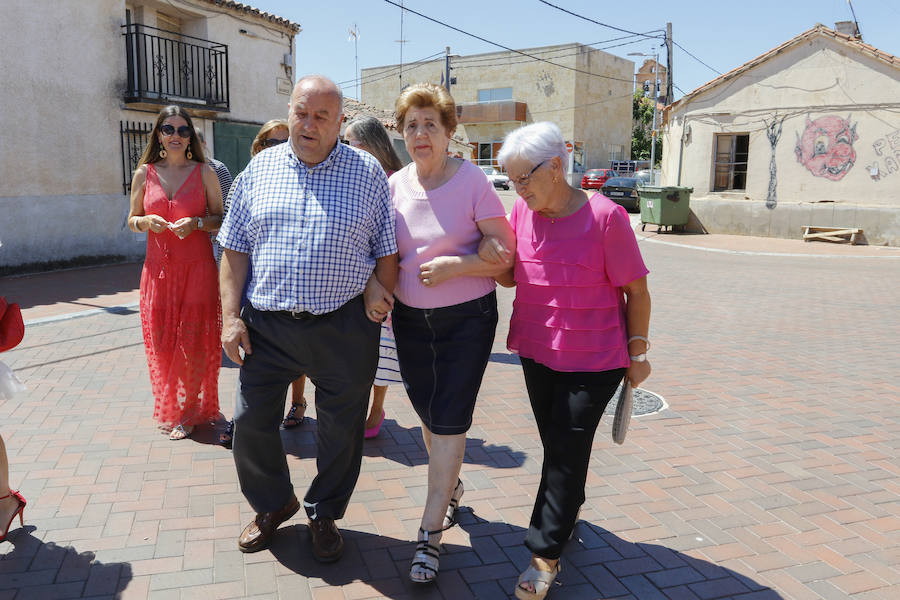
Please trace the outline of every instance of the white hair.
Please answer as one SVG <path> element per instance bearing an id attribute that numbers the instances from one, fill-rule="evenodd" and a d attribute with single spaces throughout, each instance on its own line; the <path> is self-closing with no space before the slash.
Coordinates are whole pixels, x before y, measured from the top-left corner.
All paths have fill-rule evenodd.
<path id="1" fill-rule="evenodd" d="M 497 155 L 497 161 L 504 167 L 508 160 L 520 158 L 534 165 L 558 156 L 565 166 L 568 161 L 568 153 L 565 145 L 565 141 L 559 128 L 556 124 L 544 121 L 521 127 L 509 133 Z"/>

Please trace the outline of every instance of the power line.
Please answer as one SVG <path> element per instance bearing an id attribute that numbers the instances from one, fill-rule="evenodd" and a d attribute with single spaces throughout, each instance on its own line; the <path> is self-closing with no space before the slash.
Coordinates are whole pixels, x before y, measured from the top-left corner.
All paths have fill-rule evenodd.
<path id="1" fill-rule="evenodd" d="M 363 83 L 370 83 L 391 77 L 397 74 L 401 67 L 398 65 L 374 73 L 370 73 L 365 76 L 336 83 L 339 87 L 350 87 L 354 85 L 358 82 Z M 441 51 L 413 62 L 404 64 L 401 68 L 416 68 L 423 65 L 428 62 L 435 62 L 431 60 L 445 53 Z"/>
<path id="2" fill-rule="evenodd" d="M 673 40 L 672 39 L 672 43 L 683 51 L 691 57 L 701 64 L 705 66 L 714 72 L 718 75 L 722 75 L 722 73 L 716 69 L 707 64 L 691 53 L 678 43 Z"/>
<path id="3" fill-rule="evenodd" d="M 425 19 L 475 39 L 517 54 L 529 57 L 537 61 L 543 62 L 561 68 L 596 77 L 629 83 L 633 83 L 633 78 L 626 79 L 599 74 L 556 63 L 550 61 L 503 45 L 474 34 L 467 32 L 456 27 L 408 8 L 391 0 L 383 0 L 387 3 Z"/>
<path id="4" fill-rule="evenodd" d="M 631 31 L 597 21 L 588 17 L 578 14 L 544 0 L 537 0 L 546 5 L 576 17 L 607 28 L 637 36 L 642 36 L 646 38 L 659 39 L 661 36 L 652 36 Z M 663 30 L 652 30 L 650 33 L 657 31 L 663 32 Z"/>

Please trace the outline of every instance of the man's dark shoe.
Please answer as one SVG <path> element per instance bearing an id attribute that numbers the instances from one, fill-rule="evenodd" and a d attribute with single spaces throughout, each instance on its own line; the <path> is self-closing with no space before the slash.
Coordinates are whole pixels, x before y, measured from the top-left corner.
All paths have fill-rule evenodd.
<path id="1" fill-rule="evenodd" d="M 327 563 L 336 561 L 341 557 L 344 545 L 342 537 L 333 519 L 319 518 L 308 522 L 312 544 L 312 548 L 314 556 L 318 561 Z"/>
<path id="2" fill-rule="evenodd" d="M 289 502 L 279 510 L 265 513 L 258 513 L 255 518 L 242 532 L 238 542 L 239 550 L 246 553 L 256 552 L 267 547 L 279 526 L 299 511 L 300 504 L 296 496 L 292 496 Z"/>

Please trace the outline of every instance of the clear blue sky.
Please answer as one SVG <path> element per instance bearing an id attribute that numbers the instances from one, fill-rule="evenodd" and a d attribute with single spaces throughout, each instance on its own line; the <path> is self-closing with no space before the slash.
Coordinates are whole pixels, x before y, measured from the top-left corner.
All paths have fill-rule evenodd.
<path id="1" fill-rule="evenodd" d="M 664 28 L 667 21 L 673 22 L 673 40 L 701 61 L 723 73 L 761 54 L 819 23 L 833 28 L 835 21 L 852 20 L 847 0 L 752 0 L 748 2 L 716 2 L 704 0 L 647 0 L 635 2 L 603 2 L 583 0 L 547 0 L 556 5 L 599 22 L 637 33 Z M 343 84 L 345 95 L 356 98 L 354 44 L 348 40 L 348 30 L 355 22 L 359 30 L 358 68 L 400 63 L 401 9 L 383 0 L 338 0 L 333 2 L 286 0 L 241 0 L 249 4 L 299 23 L 304 30 L 296 37 L 297 74 L 321 73 Z M 601 43 L 628 35 L 565 13 L 535 0 L 454 0 L 446 2 L 431 0 L 403 0 L 404 6 L 472 34 L 514 49 L 574 42 L 589 44 L 601 49 L 617 44 L 627 44 L 605 50 L 622 57 L 631 52 L 652 53 L 655 40 L 636 38 Z M 443 52 L 446 45 L 451 47 L 451 53 L 466 55 L 502 49 L 406 12 L 403 21 L 403 63 L 407 63 Z M 853 5 L 864 41 L 891 54 L 900 55 L 900 3 L 896 0 L 854 0 Z M 676 46 L 673 58 L 674 84 L 686 94 L 718 74 Z M 642 57 L 628 57 L 639 65 Z M 684 94 L 675 89 L 675 99 Z M 666 58 L 662 47 L 660 62 Z"/>

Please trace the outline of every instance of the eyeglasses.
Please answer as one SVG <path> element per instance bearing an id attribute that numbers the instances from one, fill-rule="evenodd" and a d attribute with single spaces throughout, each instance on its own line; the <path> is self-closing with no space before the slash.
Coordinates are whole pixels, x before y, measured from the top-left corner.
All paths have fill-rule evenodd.
<path id="1" fill-rule="evenodd" d="M 548 158 L 547 160 L 542 161 L 532 168 L 528 174 L 519 177 L 515 179 L 511 179 L 514 185 L 524 187 L 528 185 L 531 177 L 537 169 L 547 162 Z"/>
<path id="2" fill-rule="evenodd" d="M 163 135 L 167 136 L 171 136 L 176 133 L 182 138 L 190 138 L 192 133 L 192 128 L 186 125 L 181 126 L 176 129 L 173 125 L 169 124 L 165 124 L 160 126 L 159 130 Z"/>
<path id="3" fill-rule="evenodd" d="M 262 147 L 267 148 L 273 147 L 281 144 L 287 141 L 287 139 L 268 138 L 261 143 Z"/>

